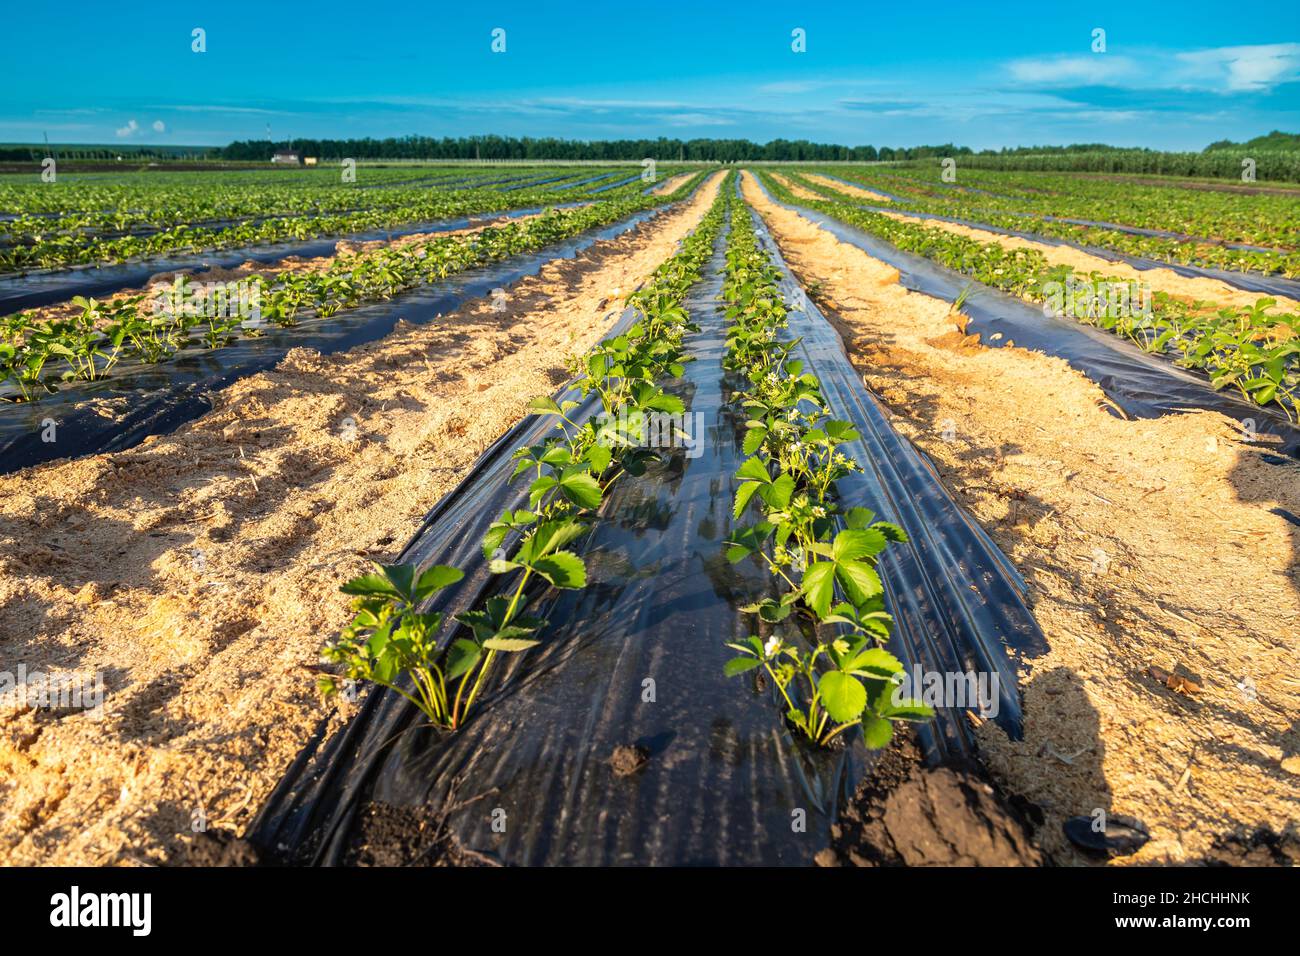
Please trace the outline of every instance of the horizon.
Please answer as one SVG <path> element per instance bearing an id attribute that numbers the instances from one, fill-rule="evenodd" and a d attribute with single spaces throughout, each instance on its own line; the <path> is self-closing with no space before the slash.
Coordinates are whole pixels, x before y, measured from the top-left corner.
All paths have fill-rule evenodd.
<path id="1" fill-rule="evenodd" d="M 577 140 L 688 139 L 807 140 L 841 145 L 908 146 L 951 143 L 976 150 L 1085 143 L 1197 153 L 1216 140 L 1244 141 L 1273 130 L 1300 129 L 1300 21 L 1291 4 L 1263 2 L 1250 20 L 1221 17 L 1221 6 L 1182 4 L 1174 20 L 1152 3 L 1098 3 L 1086 12 L 1009 2 L 995 15 L 964 7 L 926 18 L 904 10 L 861 11 L 842 4 L 811 12 L 769 2 L 749 4 L 742 19 L 733 11 L 701 11 L 674 1 L 653 11 L 610 9 L 591 14 L 568 7 L 503 3 L 486 12 L 457 9 L 432 11 L 404 2 L 387 6 L 381 21 L 337 4 L 316 5 L 307 19 L 299 8 L 233 4 L 218 13 L 191 13 L 151 1 L 124 17 L 77 0 L 56 18 L 25 7 L 10 12 L 12 75 L 32 80 L 0 90 L 0 141 L 59 145 L 216 147 L 236 141 L 490 135 Z M 644 43 L 645 55 L 627 69 L 626 38 Z M 206 52 L 192 52 L 192 29 L 203 28 Z M 504 29 L 505 52 L 492 53 L 493 29 Z M 794 29 L 804 29 L 804 52 L 794 52 Z M 1094 52 L 1096 28 L 1104 30 L 1105 52 Z"/>

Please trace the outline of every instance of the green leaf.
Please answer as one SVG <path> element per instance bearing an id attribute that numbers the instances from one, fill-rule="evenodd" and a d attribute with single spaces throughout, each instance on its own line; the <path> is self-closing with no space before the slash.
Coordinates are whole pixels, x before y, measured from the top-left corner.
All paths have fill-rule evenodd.
<path id="1" fill-rule="evenodd" d="M 482 646 L 487 649 L 505 652 L 515 652 L 522 651 L 540 644 L 540 640 L 531 638 L 509 637 L 498 636 L 487 639 Z"/>
<path id="2" fill-rule="evenodd" d="M 602 498 L 602 489 L 597 479 L 588 470 L 577 467 L 565 470 L 559 481 L 561 494 L 581 507 L 592 510 L 599 508 Z"/>
<path id="3" fill-rule="evenodd" d="M 859 607 L 882 593 L 882 585 L 878 573 L 865 562 L 855 561 L 840 561 L 835 563 L 835 575 L 851 602 Z"/>
<path id="4" fill-rule="evenodd" d="M 763 427 L 748 428 L 743 444 L 743 453 L 747 455 L 754 455 L 759 449 L 766 438 L 768 433 L 767 429 Z"/>
<path id="5" fill-rule="evenodd" d="M 449 682 L 469 672 L 481 657 L 481 647 L 473 641 L 462 638 L 453 642 L 447 652 L 446 669 L 445 677 Z"/>
<path id="6" fill-rule="evenodd" d="M 888 541 L 899 543 L 905 543 L 910 540 L 907 534 L 899 525 L 883 521 L 875 523 L 874 528 L 882 533 Z"/>
<path id="7" fill-rule="evenodd" d="M 415 590 L 426 595 L 463 579 L 465 573 L 457 568 L 445 565 L 432 565 L 420 577 Z"/>
<path id="8" fill-rule="evenodd" d="M 587 460 L 591 466 L 591 471 L 596 475 L 601 475 L 608 467 L 612 458 L 612 449 L 602 445 L 594 445 L 587 451 Z"/>
<path id="9" fill-rule="evenodd" d="M 795 484 L 793 476 L 788 473 L 783 473 L 768 485 L 760 487 L 759 494 L 771 509 L 781 510 L 788 506 L 794 490 Z"/>
<path id="10" fill-rule="evenodd" d="M 416 574 L 416 568 L 414 564 L 403 564 L 401 565 L 387 565 L 380 567 L 383 573 L 391 583 L 397 595 L 408 600 L 413 599 Z"/>
<path id="11" fill-rule="evenodd" d="M 911 721 L 920 721 L 932 719 L 935 715 L 933 708 L 917 700 L 905 700 L 896 705 L 892 705 L 887 708 L 886 715 L 892 719 Z"/>
<path id="12" fill-rule="evenodd" d="M 532 566 L 536 572 L 544 577 L 555 586 L 561 588 L 578 589 L 586 586 L 586 570 L 582 559 L 571 552 L 562 551 L 551 555 L 538 558 L 533 562 Z"/>
<path id="13" fill-rule="evenodd" d="M 844 663 L 843 668 L 847 671 L 864 671 L 869 673 L 873 676 L 888 678 L 904 670 L 902 663 L 893 655 L 882 648 L 871 647 L 865 650 L 850 661 Z"/>
<path id="14" fill-rule="evenodd" d="M 862 529 L 868 527 L 872 522 L 875 516 L 874 512 L 864 507 L 854 507 L 847 510 L 844 514 L 844 519 L 846 527 L 850 529 Z"/>
<path id="15" fill-rule="evenodd" d="M 526 406 L 528 410 L 541 414 L 561 414 L 561 408 L 551 397 L 538 397 L 530 400 Z"/>
<path id="16" fill-rule="evenodd" d="M 755 492 L 762 486 L 758 482 L 748 481 L 741 484 L 737 488 L 733 511 L 733 518 L 739 519 L 747 507 Z"/>
<path id="17" fill-rule="evenodd" d="M 525 548 L 521 548 L 519 557 L 521 561 L 543 556 L 559 550 L 585 533 L 588 526 L 573 518 L 542 523 L 528 539 Z"/>
<path id="18" fill-rule="evenodd" d="M 827 614 L 831 604 L 836 567 L 833 562 L 817 562 L 808 567 L 801 583 L 801 589 L 810 608 L 821 618 Z"/>
<path id="19" fill-rule="evenodd" d="M 724 666 L 724 673 L 726 677 L 735 676 L 754 669 L 760 666 L 761 662 L 755 658 L 749 657 L 739 657 L 728 660 Z"/>
<path id="20" fill-rule="evenodd" d="M 854 677 L 840 671 L 831 671 L 821 676 L 818 685 L 821 696 L 821 703 L 832 719 L 839 723 L 848 723 L 857 719 L 866 707 L 867 695 L 865 687 Z"/>
<path id="21" fill-rule="evenodd" d="M 340 589 L 343 593 L 364 596 L 396 596 L 396 592 L 387 577 L 374 573 L 366 573 L 343 584 Z"/>
<path id="22" fill-rule="evenodd" d="M 888 543 L 883 533 L 874 529 L 865 529 L 857 530 L 851 529 L 839 532 L 834 539 L 832 554 L 836 561 L 857 560 L 866 557 L 873 557 L 883 551 Z"/>
<path id="23" fill-rule="evenodd" d="M 867 715 L 862 722 L 864 742 L 867 747 L 874 750 L 884 748 L 890 743 L 893 733 L 893 727 L 890 721 L 878 717 Z"/>

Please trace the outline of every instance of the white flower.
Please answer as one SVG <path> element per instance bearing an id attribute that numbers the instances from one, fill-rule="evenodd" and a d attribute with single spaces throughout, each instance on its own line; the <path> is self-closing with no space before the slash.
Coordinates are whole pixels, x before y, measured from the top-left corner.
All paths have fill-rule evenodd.
<path id="1" fill-rule="evenodd" d="M 772 635 L 764 646 L 764 651 L 765 657 L 771 657 L 778 653 L 782 644 L 780 638 Z"/>

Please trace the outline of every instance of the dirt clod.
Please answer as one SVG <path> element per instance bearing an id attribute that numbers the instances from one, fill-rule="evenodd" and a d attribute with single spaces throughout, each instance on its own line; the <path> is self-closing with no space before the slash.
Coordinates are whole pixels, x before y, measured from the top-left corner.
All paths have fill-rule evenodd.
<path id="1" fill-rule="evenodd" d="M 998 791 L 986 774 L 975 766 L 925 766 L 913 737 L 899 737 L 876 763 L 839 821 L 830 853 L 823 851 L 816 860 L 818 865 L 895 866 L 1032 866 L 1043 864 L 1043 856 L 1033 845 L 1023 811 Z"/>
<path id="2" fill-rule="evenodd" d="M 614 749 L 610 761 L 614 774 L 619 777 L 628 776 L 640 769 L 648 761 L 650 754 L 647 748 L 636 745 L 620 745 Z"/>

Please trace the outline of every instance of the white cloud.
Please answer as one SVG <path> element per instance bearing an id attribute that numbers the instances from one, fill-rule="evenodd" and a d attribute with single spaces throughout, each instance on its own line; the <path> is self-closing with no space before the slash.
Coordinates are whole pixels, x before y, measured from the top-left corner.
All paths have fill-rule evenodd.
<path id="1" fill-rule="evenodd" d="M 1112 84 L 1135 73 L 1135 64 L 1130 58 L 1108 54 L 1089 54 L 1085 55 L 1030 58 L 1016 60 L 1008 64 L 1008 69 L 1014 81 L 1041 86 L 1067 86 Z"/>
<path id="2" fill-rule="evenodd" d="M 675 127 L 717 126 L 726 126 L 735 125 L 735 120 L 717 115 L 694 112 L 664 114 L 664 121 Z"/>
<path id="3" fill-rule="evenodd" d="M 1282 82 L 1300 78 L 1300 43 L 1280 43 L 1263 45 L 1227 47 L 1178 54 L 1177 59 L 1187 67 L 1187 79 L 1209 84 L 1226 92 L 1246 92 L 1266 90 Z"/>
<path id="4" fill-rule="evenodd" d="M 126 138 L 134 135 L 141 129 L 135 119 L 130 119 L 126 126 L 121 127 L 116 130 L 116 135 L 120 138 Z"/>
<path id="5" fill-rule="evenodd" d="M 153 132 L 162 133 L 166 132 L 166 126 L 164 122 L 160 120 L 155 120 L 152 125 Z"/>
<path id="6" fill-rule="evenodd" d="M 1081 86 L 1108 86 L 1132 89 L 1195 90 L 1217 93 L 1236 93 L 1266 91 L 1281 83 L 1300 79 L 1300 43 L 1280 43 L 1178 52 L 1148 49 L 1132 57 L 1103 54 L 1066 55 L 1026 58 L 1008 62 L 1004 68 L 1015 83 L 1042 88 Z"/>

